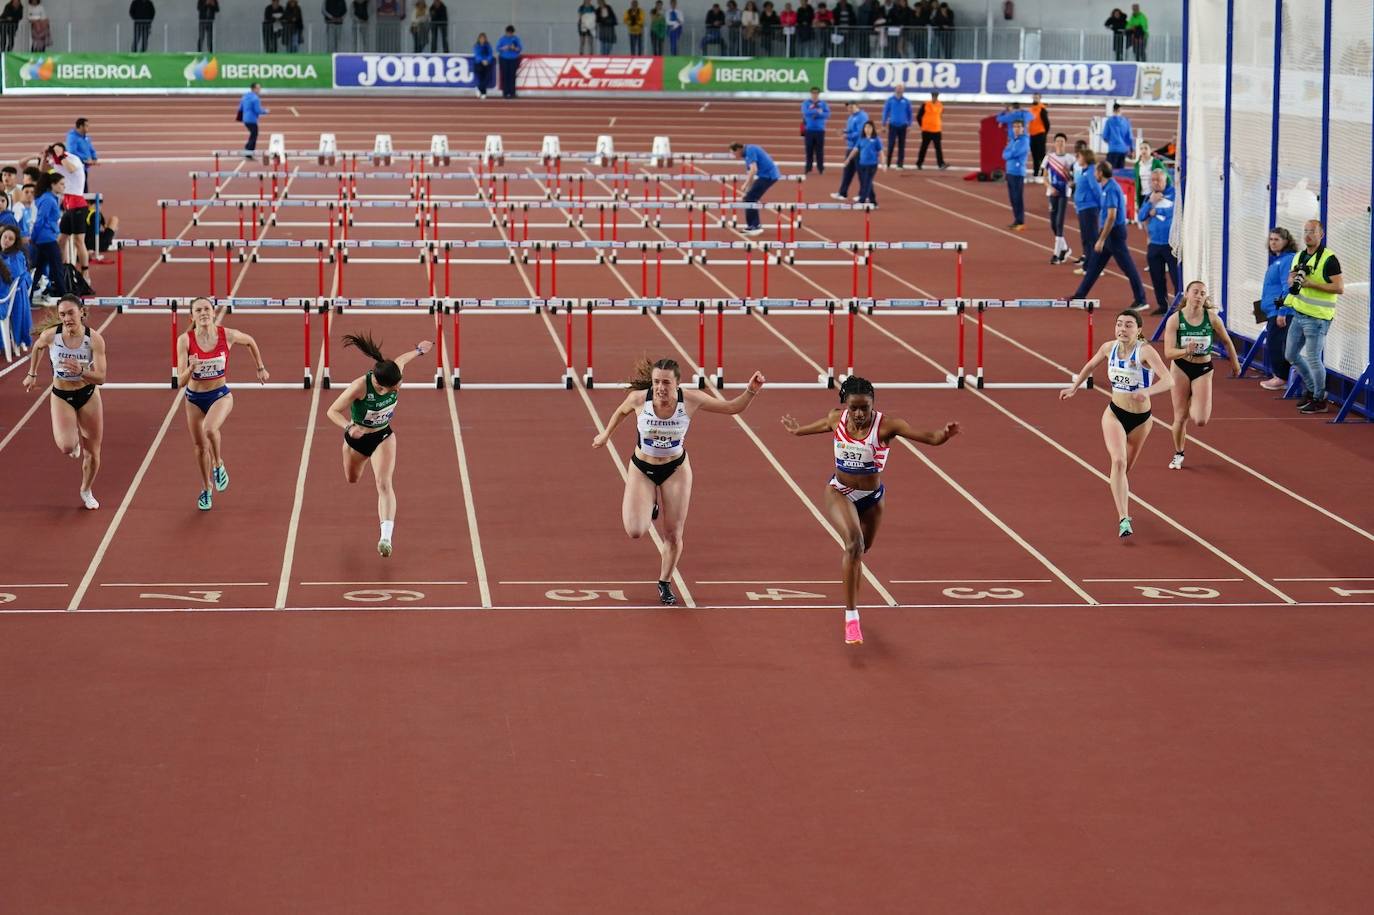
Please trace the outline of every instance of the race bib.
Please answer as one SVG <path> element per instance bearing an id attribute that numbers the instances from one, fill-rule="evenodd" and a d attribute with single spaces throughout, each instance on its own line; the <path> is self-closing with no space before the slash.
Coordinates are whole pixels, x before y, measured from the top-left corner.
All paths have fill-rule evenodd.
<path id="1" fill-rule="evenodd" d="M 363 418 L 362 424 L 367 426 L 376 427 L 380 427 L 389 424 L 391 418 L 394 412 L 396 406 L 394 403 L 384 408 L 377 410 L 367 410 Z"/>
<path id="2" fill-rule="evenodd" d="M 1183 348 L 1191 353 L 1200 354 L 1206 353 L 1211 347 L 1211 340 L 1210 336 L 1190 336 L 1182 336 Z"/>
<path id="3" fill-rule="evenodd" d="M 198 380 L 214 379 L 223 376 L 226 372 L 227 358 L 223 356 L 217 356 L 207 359 L 201 360 L 197 366 L 192 370 L 192 378 Z"/>
<path id="4" fill-rule="evenodd" d="M 1124 369 L 1112 369 L 1109 373 L 1110 381 L 1114 387 L 1127 388 L 1134 387 L 1139 383 L 1135 373 Z"/>
<path id="5" fill-rule="evenodd" d="M 866 449 L 847 447 L 836 445 L 836 458 L 837 466 L 844 469 L 865 469 L 869 461 Z"/>

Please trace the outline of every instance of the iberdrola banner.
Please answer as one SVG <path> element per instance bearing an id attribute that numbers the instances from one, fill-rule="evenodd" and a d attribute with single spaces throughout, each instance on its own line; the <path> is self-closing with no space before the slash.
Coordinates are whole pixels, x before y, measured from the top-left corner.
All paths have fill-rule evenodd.
<path id="1" fill-rule="evenodd" d="M 664 61 L 663 86 L 664 91 L 706 92 L 723 93 L 734 92 L 807 93 L 812 86 L 824 88 L 826 60 L 822 59 L 667 57 Z"/>
<path id="2" fill-rule="evenodd" d="M 333 86 L 332 58 L 328 55 L 240 54 L 41 54 L 5 53 L 3 67 L 5 93 L 83 90 L 116 92 L 185 90 L 210 91 L 242 91 L 255 81 L 270 89 L 327 89 Z"/>

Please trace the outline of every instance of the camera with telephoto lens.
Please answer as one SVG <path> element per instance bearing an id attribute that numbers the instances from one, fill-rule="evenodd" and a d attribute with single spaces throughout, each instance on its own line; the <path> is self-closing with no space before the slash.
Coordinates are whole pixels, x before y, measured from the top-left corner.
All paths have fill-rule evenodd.
<path id="1" fill-rule="evenodd" d="M 1303 285 L 1309 274 L 1309 268 L 1304 265 L 1296 267 L 1293 271 L 1294 277 L 1290 285 L 1289 290 L 1289 295 L 1297 295 L 1301 292 Z"/>

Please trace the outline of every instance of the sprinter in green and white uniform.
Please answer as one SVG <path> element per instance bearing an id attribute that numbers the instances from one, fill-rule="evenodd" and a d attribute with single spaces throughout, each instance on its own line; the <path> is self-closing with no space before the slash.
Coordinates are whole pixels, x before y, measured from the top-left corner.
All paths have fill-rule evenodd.
<path id="1" fill-rule="evenodd" d="M 410 360 L 429 351 L 433 345 L 431 341 L 421 341 L 414 349 L 389 360 L 383 355 L 379 344 L 368 334 L 343 336 L 344 346 L 357 348 L 375 361 L 372 370 L 350 383 L 328 410 L 329 419 L 344 430 L 342 453 L 345 476 L 348 482 L 355 483 L 361 478 L 365 465 L 371 463 L 377 488 L 380 536 L 377 548 L 381 556 L 390 557 L 397 501 L 392 483 L 397 447 L 392 420 L 402 382 L 403 368 Z"/>
<path id="2" fill-rule="evenodd" d="M 1175 382 L 1171 389 L 1173 412 L 1172 434 L 1175 452 L 1169 464 L 1169 469 L 1181 469 L 1183 465 L 1187 426 L 1190 419 L 1198 428 L 1210 422 L 1212 407 L 1212 350 L 1214 342 L 1221 342 L 1231 362 L 1233 377 L 1239 377 L 1240 367 L 1235 347 L 1215 306 L 1210 300 L 1204 282 L 1195 280 L 1186 286 L 1183 306 L 1168 318 L 1163 339 L 1166 358 L 1172 361 L 1171 371 Z"/>

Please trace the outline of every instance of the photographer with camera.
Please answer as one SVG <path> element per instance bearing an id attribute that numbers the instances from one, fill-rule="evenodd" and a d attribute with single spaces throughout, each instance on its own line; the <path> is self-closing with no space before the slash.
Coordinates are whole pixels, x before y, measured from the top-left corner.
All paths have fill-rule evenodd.
<path id="1" fill-rule="evenodd" d="M 1305 250 L 1296 255 L 1289 277 L 1289 287 L 1285 304 L 1296 312 L 1289 325 L 1285 354 L 1288 361 L 1297 367 L 1308 393 L 1299 403 L 1299 411 L 1305 414 L 1324 413 L 1329 409 L 1326 390 L 1326 372 L 1323 359 L 1324 342 L 1334 316 L 1337 296 L 1344 293 L 1344 283 L 1340 264 L 1334 253 L 1323 245 L 1325 227 L 1319 219 L 1307 220 L 1304 226 Z"/>
<path id="2" fill-rule="evenodd" d="M 1296 313 L 1284 304 L 1288 290 L 1288 278 L 1298 247 L 1291 233 L 1285 228 L 1276 226 L 1269 231 L 1267 245 L 1270 261 L 1263 279 L 1261 298 L 1254 303 L 1256 320 L 1266 322 L 1266 355 L 1271 377 L 1259 383 L 1262 388 L 1272 391 L 1282 391 L 1286 386 L 1291 366 L 1285 355 L 1288 324 Z"/>

